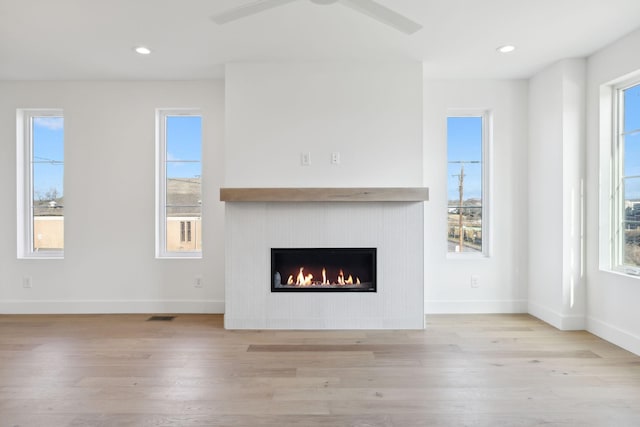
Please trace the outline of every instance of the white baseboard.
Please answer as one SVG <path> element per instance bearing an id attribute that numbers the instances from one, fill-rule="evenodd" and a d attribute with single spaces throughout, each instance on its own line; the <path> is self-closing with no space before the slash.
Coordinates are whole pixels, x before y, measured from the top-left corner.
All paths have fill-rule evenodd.
<path id="1" fill-rule="evenodd" d="M 640 356 L 640 337 L 622 329 L 595 318 L 588 316 L 586 320 L 587 324 L 587 331 L 599 337 L 635 354 Z"/>
<path id="2" fill-rule="evenodd" d="M 560 330 L 566 331 L 573 330 L 586 330 L 586 321 L 584 316 L 578 315 L 564 315 L 548 308 L 535 303 L 529 302 L 528 305 L 528 313 L 541 320 L 555 327 Z"/>
<path id="3" fill-rule="evenodd" d="M 469 314 L 492 313 L 527 313 L 527 300 L 425 300 L 425 314 Z"/>
<path id="4" fill-rule="evenodd" d="M 115 313 L 119 314 L 126 313 L 224 313 L 224 301 L 218 300 L 5 300 L 0 302 L 0 314 L 94 314 Z"/>
<path id="5" fill-rule="evenodd" d="M 340 318 L 314 318 L 310 317 L 298 318 L 238 318 L 225 315 L 224 322 L 225 329 L 233 330 L 236 329 L 249 329 L 254 330 L 258 329 L 291 330 L 397 330 L 420 330 L 425 328 L 425 319 L 423 315 L 413 319 L 401 318 L 371 318 L 367 319 L 357 318 L 348 319 Z"/>

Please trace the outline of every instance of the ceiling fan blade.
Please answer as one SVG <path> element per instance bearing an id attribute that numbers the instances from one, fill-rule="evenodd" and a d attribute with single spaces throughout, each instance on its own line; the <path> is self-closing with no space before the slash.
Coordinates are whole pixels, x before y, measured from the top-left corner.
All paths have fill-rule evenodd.
<path id="1" fill-rule="evenodd" d="M 372 0 L 340 0 L 340 3 L 344 5 L 367 15 L 372 18 L 390 26 L 406 34 L 412 34 L 421 29 L 422 25 Z"/>
<path id="2" fill-rule="evenodd" d="M 297 0 L 257 0 L 252 2 L 217 14 L 212 16 L 211 19 L 218 24 L 222 24 L 261 12 L 273 8 L 292 2 Z"/>

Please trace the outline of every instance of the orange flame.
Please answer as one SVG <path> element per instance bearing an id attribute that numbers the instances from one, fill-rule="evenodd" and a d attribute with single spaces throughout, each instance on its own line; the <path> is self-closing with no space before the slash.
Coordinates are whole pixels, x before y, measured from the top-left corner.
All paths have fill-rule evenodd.
<path id="1" fill-rule="evenodd" d="M 307 286 L 311 285 L 311 282 L 313 278 L 313 274 L 307 274 L 306 277 L 303 273 L 304 267 L 301 267 L 297 276 L 296 285 L 303 286 Z"/>
<path id="2" fill-rule="evenodd" d="M 327 278 L 327 272 L 326 268 L 322 268 L 322 281 L 319 280 L 313 281 L 313 274 L 304 274 L 304 267 L 300 267 L 298 273 L 294 280 L 294 275 L 289 275 L 287 282 L 287 285 L 305 286 L 326 285 L 333 285 L 337 284 L 341 286 L 357 284 L 361 284 L 359 277 L 355 277 L 355 283 L 353 277 L 350 273 L 346 279 L 344 272 L 341 268 L 335 282 L 333 282 Z"/>

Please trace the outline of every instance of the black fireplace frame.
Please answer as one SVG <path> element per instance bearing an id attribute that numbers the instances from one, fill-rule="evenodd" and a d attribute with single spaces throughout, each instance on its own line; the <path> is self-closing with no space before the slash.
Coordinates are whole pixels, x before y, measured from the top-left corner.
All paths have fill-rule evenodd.
<path id="1" fill-rule="evenodd" d="M 349 247 L 331 248 L 314 248 L 271 248 L 271 265 L 269 283 L 271 283 L 271 292 L 299 292 L 303 293 L 308 292 L 352 292 L 377 293 L 377 248 L 373 247 Z M 276 255 L 280 252 L 286 251 L 289 252 L 304 252 L 319 251 L 319 250 L 335 255 L 342 253 L 360 253 L 363 255 L 369 255 L 372 257 L 371 262 L 372 273 L 371 287 L 367 288 L 357 288 L 353 287 L 343 288 L 323 288 L 315 286 L 305 287 L 276 287 L 274 281 L 274 274 L 276 267 Z"/>

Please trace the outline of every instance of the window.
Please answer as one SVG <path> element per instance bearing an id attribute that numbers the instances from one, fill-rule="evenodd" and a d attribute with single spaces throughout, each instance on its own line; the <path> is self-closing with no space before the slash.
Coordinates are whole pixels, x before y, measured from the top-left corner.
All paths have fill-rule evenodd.
<path id="1" fill-rule="evenodd" d="M 180 241 L 184 243 L 185 242 L 191 242 L 191 234 L 192 222 L 190 221 L 181 221 L 180 224 Z"/>
<path id="2" fill-rule="evenodd" d="M 448 199 L 447 214 L 448 219 L 447 224 L 448 252 L 487 255 L 487 210 L 486 206 L 488 182 L 487 166 L 488 138 L 488 113 L 473 111 L 453 114 L 447 118 L 447 140 L 448 182 L 447 195 Z"/>
<path id="3" fill-rule="evenodd" d="M 17 141 L 18 225 L 18 258 L 63 258 L 64 242 L 64 118 L 61 110 L 17 110 Z"/>
<path id="4" fill-rule="evenodd" d="M 157 244 L 156 253 L 157 257 L 201 257 L 202 246 L 201 207 L 202 196 L 201 185 L 201 150 L 202 130 L 201 117 L 198 110 L 157 110 L 157 119 Z"/>
<path id="5" fill-rule="evenodd" d="M 614 216 L 613 227 L 615 247 L 613 253 L 615 267 L 636 274 L 640 274 L 640 80 L 632 83 L 616 87 L 615 94 L 615 115 L 614 162 L 612 182 L 614 195 L 613 200 L 614 205 L 612 211 Z"/>

